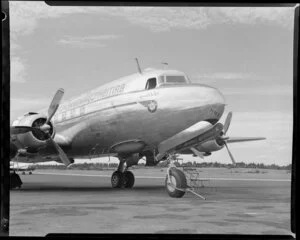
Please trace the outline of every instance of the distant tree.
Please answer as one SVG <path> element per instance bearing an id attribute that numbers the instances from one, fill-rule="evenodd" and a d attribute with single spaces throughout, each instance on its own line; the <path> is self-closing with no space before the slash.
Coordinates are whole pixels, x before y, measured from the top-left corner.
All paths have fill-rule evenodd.
<path id="1" fill-rule="evenodd" d="M 287 164 L 289 165 L 285 166 L 286 171 L 287 170 L 291 170 L 292 168 L 292 164 Z"/>
<path id="2" fill-rule="evenodd" d="M 157 166 L 160 167 L 168 167 L 168 163 L 169 165 L 168 161 L 163 161 L 159 162 Z"/>

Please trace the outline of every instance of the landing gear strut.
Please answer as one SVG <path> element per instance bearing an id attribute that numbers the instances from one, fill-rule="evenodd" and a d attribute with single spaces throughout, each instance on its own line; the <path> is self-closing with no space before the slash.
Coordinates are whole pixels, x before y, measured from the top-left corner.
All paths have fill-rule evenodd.
<path id="1" fill-rule="evenodd" d="M 113 188 L 132 188 L 134 185 L 135 180 L 134 175 L 131 171 L 127 171 L 127 167 L 124 168 L 124 165 L 125 161 L 120 161 L 120 163 L 118 167 L 118 170 L 113 173 L 111 179 L 111 183 Z"/>

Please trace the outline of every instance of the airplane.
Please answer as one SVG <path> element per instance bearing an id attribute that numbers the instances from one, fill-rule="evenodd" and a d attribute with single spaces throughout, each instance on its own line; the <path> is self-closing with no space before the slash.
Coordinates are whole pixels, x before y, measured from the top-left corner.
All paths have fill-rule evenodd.
<path id="1" fill-rule="evenodd" d="M 188 154 L 201 157 L 207 156 L 216 151 L 226 148 L 234 165 L 235 161 L 226 143 L 261 140 L 266 139 L 262 137 L 234 138 L 226 135 L 232 118 L 232 112 L 228 114 L 224 124 L 218 122 L 223 114 L 226 105 L 224 96 L 218 89 L 204 84 L 192 83 L 188 76 L 182 71 L 167 69 L 157 69 L 149 68 L 142 71 L 136 58 L 138 72 L 128 76 L 110 82 L 61 104 L 60 105 L 64 92 L 63 88 L 57 91 L 48 109 L 44 109 L 37 112 L 29 112 L 13 121 L 11 128 L 10 157 L 12 159 L 18 156 L 19 161 L 35 163 L 39 162 L 56 161 L 68 166 L 73 163 L 75 158 L 88 159 L 104 156 L 115 156 L 120 160 L 117 169 L 112 175 L 111 182 L 113 188 L 133 188 L 135 180 L 134 175 L 128 168 L 137 164 L 141 158 L 146 158 L 146 166 L 155 166 L 161 161 L 168 160 L 168 156 L 175 154 Z M 183 189 L 187 187 L 186 178 L 183 172 L 173 166 L 168 171 L 165 184 L 167 192 L 170 197 L 180 198 L 186 193 Z"/>

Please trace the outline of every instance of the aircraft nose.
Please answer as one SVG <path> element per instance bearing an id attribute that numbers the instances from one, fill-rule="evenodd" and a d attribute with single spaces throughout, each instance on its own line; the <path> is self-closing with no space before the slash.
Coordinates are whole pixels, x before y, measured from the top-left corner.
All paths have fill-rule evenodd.
<path id="1" fill-rule="evenodd" d="M 190 110 L 194 110 L 198 112 L 202 112 L 206 119 L 214 119 L 219 120 L 221 117 L 224 111 L 225 105 L 225 99 L 222 93 L 217 89 L 216 88 L 204 85 L 196 85 L 196 84 L 186 89 L 185 96 L 188 100 L 186 107 L 190 109 Z"/>
<path id="2" fill-rule="evenodd" d="M 202 85 L 195 85 L 190 87 L 189 87 L 184 94 L 191 101 L 195 102 L 196 105 L 199 106 L 211 104 L 212 105 L 225 105 L 225 99 L 222 93 L 217 89 L 213 87 Z"/>
<path id="3" fill-rule="evenodd" d="M 210 93 L 208 98 L 210 102 L 207 106 L 208 112 L 208 116 L 209 118 L 219 120 L 221 117 L 224 111 L 225 107 L 225 99 L 223 95 L 218 89 L 210 87 Z"/>
<path id="4" fill-rule="evenodd" d="M 204 86 L 206 87 L 200 87 L 201 90 L 200 90 L 205 96 L 207 93 L 207 102 L 211 104 L 216 104 L 225 105 L 225 99 L 222 93 L 217 89 L 209 86 Z"/>

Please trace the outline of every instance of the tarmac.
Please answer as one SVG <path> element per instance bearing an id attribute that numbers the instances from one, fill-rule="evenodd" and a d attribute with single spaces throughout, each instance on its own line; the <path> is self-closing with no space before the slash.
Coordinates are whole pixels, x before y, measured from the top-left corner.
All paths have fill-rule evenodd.
<path id="1" fill-rule="evenodd" d="M 150 233 L 239 234 L 280 234 L 291 235 L 290 226 L 290 216 L 291 174 L 284 170 L 266 170 L 252 171 L 248 169 L 200 169 L 200 174 L 204 187 L 200 187 L 196 192 L 204 196 L 206 201 L 191 193 L 187 193 L 181 198 L 172 198 L 167 195 L 164 184 L 166 169 L 148 168 L 150 169 L 133 169 L 132 171 L 136 176 L 134 189 L 111 189 L 110 177 L 114 170 L 102 171 L 56 170 L 35 170 L 32 175 L 20 175 L 23 182 L 22 188 L 10 191 L 10 236 L 44 236 L 49 233 Z"/>

